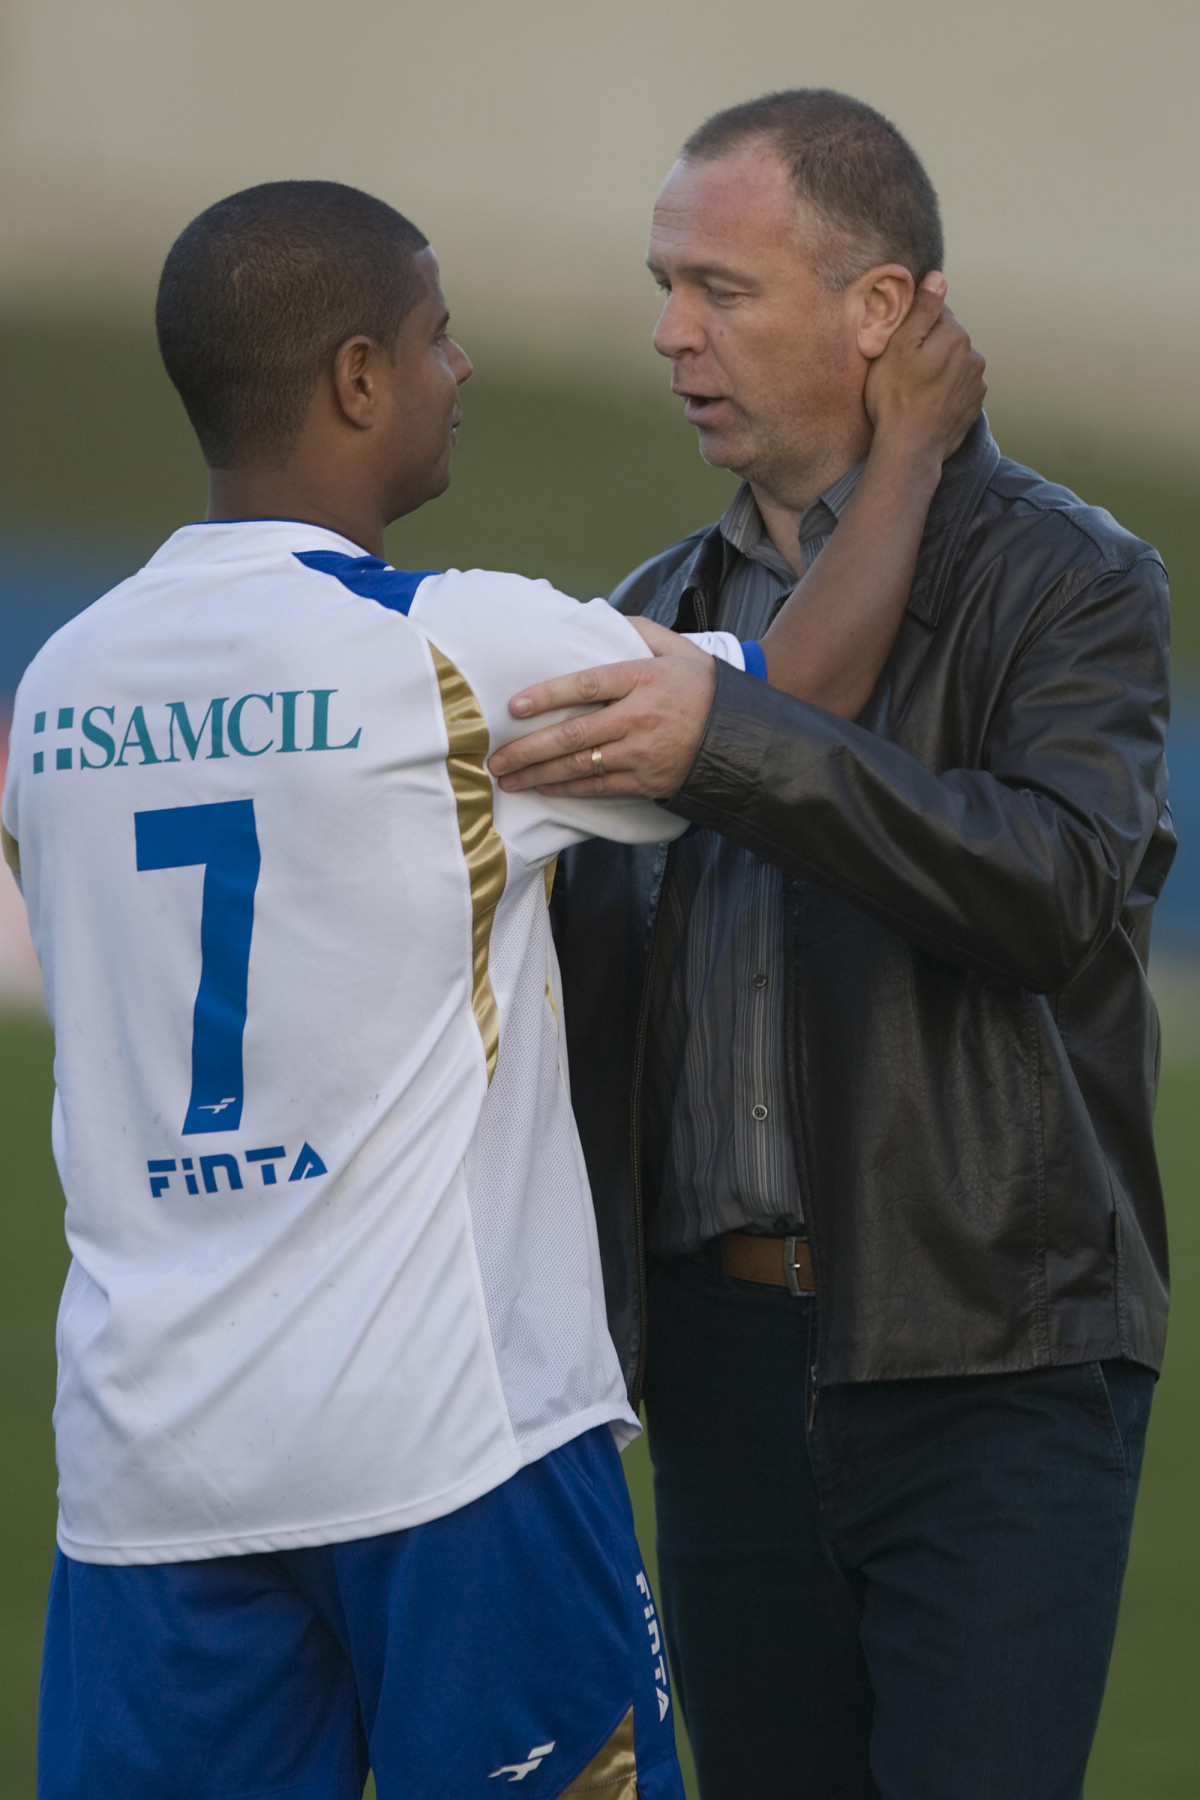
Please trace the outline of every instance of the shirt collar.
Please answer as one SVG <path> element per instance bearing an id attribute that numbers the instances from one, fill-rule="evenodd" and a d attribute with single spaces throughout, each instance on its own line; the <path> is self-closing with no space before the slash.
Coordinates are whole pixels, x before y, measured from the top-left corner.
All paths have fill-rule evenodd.
<path id="1" fill-rule="evenodd" d="M 794 573 L 778 552 L 767 533 L 749 483 L 742 481 L 719 522 L 719 529 L 726 542 L 743 555 L 772 567 L 794 579 Z M 807 508 L 800 521 L 799 539 L 801 547 L 829 536 L 850 502 L 865 466 L 864 458 L 834 480 Z"/>
<path id="2" fill-rule="evenodd" d="M 254 519 L 233 521 L 197 522 L 178 529 L 150 559 L 146 566 L 156 568 L 182 564 L 239 562 L 265 555 L 319 549 L 335 550 L 361 559 L 366 553 L 361 546 L 331 530 L 308 522 L 283 519 Z"/>
<path id="3" fill-rule="evenodd" d="M 967 534 L 1002 460 L 985 415 L 979 416 L 963 443 L 945 465 L 942 479 L 930 505 L 907 611 L 930 629 L 936 629 L 949 598 L 953 575 Z M 691 549 L 652 600 L 646 611 L 659 622 L 672 625 L 680 615 L 680 601 L 693 589 L 710 615 L 715 613 L 721 584 L 728 573 L 732 556 L 739 554 L 724 535 L 721 520 L 696 534 Z"/>
<path id="4" fill-rule="evenodd" d="M 815 516 L 831 515 L 835 524 L 840 519 L 855 491 L 866 465 L 864 457 L 830 484 L 806 512 L 801 521 L 800 535 L 802 544 L 811 535 L 820 535 L 819 531 L 810 533 L 807 522 Z"/>

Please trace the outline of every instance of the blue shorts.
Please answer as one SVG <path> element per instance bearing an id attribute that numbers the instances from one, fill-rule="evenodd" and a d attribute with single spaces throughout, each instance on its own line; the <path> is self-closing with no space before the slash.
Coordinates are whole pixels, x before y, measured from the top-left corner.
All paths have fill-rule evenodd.
<path id="1" fill-rule="evenodd" d="M 317 1548 L 149 1566 L 92 1565 L 57 1555 L 48 1608 L 39 1726 L 38 1800 L 358 1800 L 370 1765 L 381 1800 L 493 1800 L 517 1783 L 523 1800 L 586 1792 L 613 1800 L 683 1800 L 659 1624 L 637 1548 L 628 1496 L 611 1432 L 602 1426 L 552 1453 L 469 1506 L 410 1530 Z"/>

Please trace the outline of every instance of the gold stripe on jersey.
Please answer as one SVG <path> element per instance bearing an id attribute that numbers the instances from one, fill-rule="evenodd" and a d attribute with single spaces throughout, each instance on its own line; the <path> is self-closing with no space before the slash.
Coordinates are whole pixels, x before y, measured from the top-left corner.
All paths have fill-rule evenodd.
<path id="1" fill-rule="evenodd" d="M 603 1796 L 603 1800 L 638 1800 L 636 1763 L 634 1748 L 634 1716 L 632 1706 L 610 1739 L 588 1766 L 564 1792 L 564 1800 L 571 1796 L 594 1794 Z"/>
<path id="2" fill-rule="evenodd" d="M 21 869 L 19 849 L 17 841 L 4 827 L 0 826 L 0 841 L 2 839 L 3 859 L 16 877 L 20 877 Z"/>
<path id="3" fill-rule="evenodd" d="M 430 643 L 448 737 L 447 767 L 455 799 L 461 843 L 468 871 L 472 905 L 473 1009 L 485 1051 L 488 1083 L 495 1073 L 499 1043 L 498 1011 L 489 973 L 490 937 L 494 915 L 505 886 L 507 862 L 504 844 L 494 825 L 492 784 L 484 763 L 489 751 L 489 731 L 475 695 L 458 668 Z"/>

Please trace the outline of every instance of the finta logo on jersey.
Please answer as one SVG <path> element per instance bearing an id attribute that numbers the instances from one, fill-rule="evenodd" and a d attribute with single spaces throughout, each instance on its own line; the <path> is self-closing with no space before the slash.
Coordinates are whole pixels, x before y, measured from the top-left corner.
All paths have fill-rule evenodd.
<path id="1" fill-rule="evenodd" d="M 639 1571 L 637 1578 L 637 1587 L 645 1602 L 643 1612 L 647 1625 L 651 1654 L 654 1659 L 653 1669 L 657 1702 L 660 1722 L 665 1719 L 670 1706 L 666 1665 L 656 1610 L 647 1577 L 643 1571 Z"/>
<path id="2" fill-rule="evenodd" d="M 552 1740 L 547 1743 L 531 1747 L 525 1759 L 521 1762 L 502 1766 L 489 1775 L 488 1780 L 507 1777 L 509 1782 L 523 1781 L 528 1775 L 536 1771 L 547 1756 L 553 1752 L 556 1746 L 556 1741 Z"/>
<path id="3" fill-rule="evenodd" d="M 349 733 L 332 722 L 331 710 L 338 688 L 259 692 L 188 702 L 182 700 L 134 705 L 118 714 L 115 706 L 96 704 L 83 708 L 62 706 L 34 713 L 34 737 L 48 736 L 48 719 L 55 718 L 53 767 L 57 770 L 116 768 L 265 755 L 358 749 L 362 734 L 361 725 Z M 40 774 L 47 768 L 48 749 L 40 747 L 33 751 L 33 773 Z"/>
<path id="4" fill-rule="evenodd" d="M 172 1175 L 181 1175 L 188 1194 L 197 1195 L 201 1179 L 206 1194 L 221 1192 L 219 1176 L 223 1176 L 228 1191 L 241 1190 L 244 1186 L 238 1155 L 231 1151 L 191 1157 L 149 1159 L 147 1165 L 151 1193 L 156 1199 L 170 1188 Z M 276 1145 L 246 1150 L 241 1155 L 247 1165 L 259 1167 L 263 1187 L 278 1185 L 277 1165 L 290 1162 L 290 1154 L 284 1146 Z M 286 1181 L 295 1182 L 325 1175 L 328 1169 L 321 1157 L 305 1141 L 292 1166 Z M 199 1161 L 199 1178 L 194 1164 Z"/>

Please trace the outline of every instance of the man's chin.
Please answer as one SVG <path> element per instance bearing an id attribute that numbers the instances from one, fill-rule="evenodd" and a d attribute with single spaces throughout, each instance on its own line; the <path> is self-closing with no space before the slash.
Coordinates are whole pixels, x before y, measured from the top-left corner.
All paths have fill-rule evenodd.
<path id="1" fill-rule="evenodd" d="M 703 460 L 711 467 L 725 470 L 741 475 L 749 459 L 749 450 L 745 444 L 739 444 L 735 439 L 716 430 L 699 429 L 697 434 L 699 451 Z"/>

